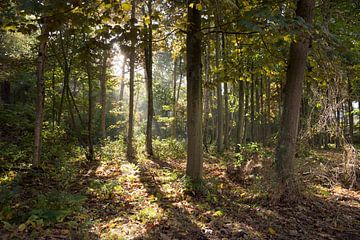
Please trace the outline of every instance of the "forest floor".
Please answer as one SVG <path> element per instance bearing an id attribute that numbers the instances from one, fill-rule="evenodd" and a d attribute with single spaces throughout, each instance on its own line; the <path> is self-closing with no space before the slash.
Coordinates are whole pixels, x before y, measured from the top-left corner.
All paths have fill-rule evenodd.
<path id="1" fill-rule="evenodd" d="M 338 168 L 341 154 L 333 151 L 314 151 L 309 157 L 299 159 L 298 173 L 305 191 L 295 204 L 274 204 L 269 197 L 272 191 L 270 158 L 264 158 L 261 163 L 261 170 L 252 173 L 246 178 L 239 178 L 239 173 L 228 164 L 233 156 L 217 157 L 206 155 L 204 162 L 204 184 L 201 188 L 201 193 L 195 196 L 192 192 L 194 188 L 183 175 L 187 160 L 162 159 L 139 157 L 136 162 L 130 162 L 120 155 L 114 155 L 110 158 L 99 159 L 87 165 L 84 158 L 75 157 L 62 164 L 49 164 L 40 171 L 22 170 L 2 171 L 0 195 L 3 206 L 0 217 L 0 239 L 180 239 L 338 239 L 349 240 L 360 239 L 360 191 L 345 189 L 333 180 Z"/>

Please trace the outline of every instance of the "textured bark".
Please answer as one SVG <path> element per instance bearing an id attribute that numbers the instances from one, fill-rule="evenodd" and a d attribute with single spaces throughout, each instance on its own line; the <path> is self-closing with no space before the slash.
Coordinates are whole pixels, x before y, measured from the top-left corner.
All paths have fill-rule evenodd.
<path id="1" fill-rule="evenodd" d="M 193 8 L 189 6 L 191 4 L 198 4 L 200 0 L 188 0 L 188 18 L 187 17 L 188 24 L 186 44 L 187 52 L 186 50 L 187 60 L 187 161 L 186 174 L 195 182 L 202 180 L 203 166 L 203 158 L 202 135 L 202 113 L 201 68 L 201 33 L 200 35 L 201 27 L 201 12 L 194 7 Z"/>
<path id="2" fill-rule="evenodd" d="M 285 95 L 282 118 L 281 119 L 281 126 L 278 145 L 276 153 L 276 168 L 279 182 L 283 192 L 287 193 L 292 191 L 294 180 L 294 161 L 296 150 L 297 136 L 299 121 L 299 117 L 303 84 L 305 76 L 306 62 L 309 49 L 309 37 L 302 33 L 297 36 L 297 41 L 291 43 L 286 78 Z M 296 16 L 304 19 L 307 24 L 311 24 L 313 19 L 314 14 L 315 0 L 298 0 L 297 5 Z"/>
<path id="3" fill-rule="evenodd" d="M 100 95 L 101 115 L 101 135 L 102 139 L 105 139 L 106 137 L 106 82 L 107 78 L 106 74 L 107 68 L 108 52 L 105 50 L 102 57 L 103 57 L 101 66 L 100 85 Z"/>
<path id="4" fill-rule="evenodd" d="M 48 38 L 48 34 L 47 30 L 46 25 L 43 27 L 40 39 L 37 62 L 37 85 L 36 108 L 35 126 L 34 135 L 34 145 L 33 160 L 33 164 L 36 168 L 40 162 L 41 150 L 41 137 L 43 121 L 44 108 L 45 90 L 45 84 L 44 73 L 46 57 L 46 53 Z"/>
<path id="5" fill-rule="evenodd" d="M 148 0 L 147 7 L 148 5 L 148 13 L 150 17 L 150 21 L 149 26 L 150 27 L 146 28 L 147 32 L 147 41 L 145 44 L 145 65 L 146 81 L 147 97 L 148 103 L 147 114 L 146 135 L 146 151 L 149 156 L 153 156 L 152 135 L 152 129 L 154 112 L 153 103 L 153 82 L 152 65 L 153 61 L 152 56 L 153 56 L 152 49 L 152 39 L 153 41 L 152 32 L 152 0 Z"/>
<path id="6" fill-rule="evenodd" d="M 350 79 L 348 77 L 348 104 L 347 102 L 348 107 L 349 125 L 349 142 L 351 142 L 352 143 L 354 139 L 354 118 L 352 102 L 352 87 Z"/>
<path id="7" fill-rule="evenodd" d="M 239 84 L 238 100 L 239 102 L 238 116 L 237 129 L 238 130 L 237 137 L 237 144 L 241 144 L 243 143 L 244 127 L 244 87 L 244 81 L 240 81 Z"/>
<path id="8" fill-rule="evenodd" d="M 203 143 L 206 149 L 207 149 L 209 130 L 209 123 L 210 119 L 209 119 L 211 95 L 211 89 L 209 89 L 208 85 L 210 81 L 209 72 L 210 74 L 210 42 L 209 35 L 208 36 L 206 44 L 206 54 L 204 59 L 205 61 L 205 72 L 204 101 L 204 114 L 203 119 L 204 117 L 203 132 Z"/>
<path id="9" fill-rule="evenodd" d="M 224 82 L 224 149 L 227 149 L 229 144 L 229 120 L 230 122 L 229 115 L 229 107 L 228 86 L 227 82 Z"/>
<path id="10" fill-rule="evenodd" d="M 220 81 L 219 75 L 217 72 L 215 75 L 215 81 L 217 85 L 216 91 L 217 97 L 217 115 L 216 113 L 217 119 L 217 151 L 218 153 L 222 153 L 224 149 L 224 127 L 223 106 L 222 85 Z M 220 34 L 216 33 L 215 38 L 215 45 L 216 43 L 215 50 L 215 65 L 217 69 L 219 69 L 220 53 L 220 42 L 219 35 Z"/>
<path id="11" fill-rule="evenodd" d="M 136 20 L 135 16 L 136 6 L 136 2 L 137 1 L 133 0 L 132 3 L 130 26 L 131 30 L 130 31 L 131 44 L 130 49 L 130 58 L 129 63 L 130 67 L 129 82 L 129 114 L 128 125 L 127 148 L 127 156 L 129 160 L 133 160 L 135 156 L 134 152 L 133 143 L 134 118 L 134 88 L 135 66 L 135 54 L 136 32 L 135 24 Z"/>
<path id="12" fill-rule="evenodd" d="M 93 78 L 91 68 L 91 62 L 90 49 L 87 49 L 87 58 L 85 61 L 85 65 L 87 74 L 88 84 L 88 107 L 87 136 L 87 143 L 88 147 L 87 158 L 91 162 L 94 158 L 93 136 L 93 131 L 92 127 L 93 123 L 93 82 L 92 84 Z"/>
<path id="13" fill-rule="evenodd" d="M 173 119 L 171 128 L 171 132 L 172 138 L 176 139 L 176 114 L 176 106 L 177 102 L 176 98 L 177 80 L 177 59 L 174 59 L 173 79 Z"/>

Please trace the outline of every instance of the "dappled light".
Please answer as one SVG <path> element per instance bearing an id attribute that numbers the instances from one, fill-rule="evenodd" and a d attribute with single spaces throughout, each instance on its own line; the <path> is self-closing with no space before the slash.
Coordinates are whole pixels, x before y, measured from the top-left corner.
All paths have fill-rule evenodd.
<path id="1" fill-rule="evenodd" d="M 334 240 L 360 240 L 360 3 L 353 0 L 335 1 L 300 0 L 282 1 L 227 0 L 188 0 L 184 1 L 134 0 L 99 1 L 57 0 L 15 1 L 0 2 L 0 239 L 139 240 L 288 240 L 299 239 Z"/>

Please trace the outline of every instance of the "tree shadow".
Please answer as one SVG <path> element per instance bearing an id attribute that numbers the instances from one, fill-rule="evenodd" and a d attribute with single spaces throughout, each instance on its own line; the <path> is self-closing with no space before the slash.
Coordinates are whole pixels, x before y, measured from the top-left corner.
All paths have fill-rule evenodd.
<path id="1" fill-rule="evenodd" d="M 176 205 L 178 203 L 178 199 L 174 199 L 166 197 L 166 194 L 160 189 L 161 183 L 152 175 L 147 167 L 143 165 L 138 165 L 140 172 L 140 180 L 147 190 L 148 193 L 153 195 L 157 197 L 157 204 L 163 209 L 166 214 L 166 218 L 162 220 L 148 232 L 141 236 L 134 239 L 196 239 L 200 240 L 204 239 L 208 239 L 198 225 L 197 226 L 192 218 L 191 220 L 190 214 L 184 209 Z M 158 158 L 151 158 L 151 160 L 161 168 L 165 168 L 175 172 L 176 168 L 169 164 L 162 161 Z"/>
<path id="2" fill-rule="evenodd" d="M 180 200 L 165 198 L 160 188 L 161 183 L 154 178 L 147 168 L 141 167 L 141 180 L 150 193 L 159 196 L 158 203 L 168 214 L 168 218 L 162 221 L 155 227 L 138 239 L 220 239 L 224 238 L 231 239 L 342 239 L 350 240 L 360 239 L 360 207 L 349 205 L 336 199 L 325 198 L 314 194 L 309 194 L 306 198 L 300 199 L 298 203 L 293 205 L 283 205 L 279 204 L 273 205 L 268 197 L 260 196 L 249 198 L 242 197 L 230 188 L 219 189 L 215 187 L 208 189 L 208 194 L 203 196 L 194 198 L 189 197 L 185 200 L 194 208 L 191 214 L 174 205 Z M 179 170 L 170 163 L 165 163 L 159 159 L 151 159 L 161 168 L 165 168 L 175 171 Z M 231 180 L 215 178 L 220 184 L 229 185 Z M 193 224 L 195 218 L 198 224 Z M 206 173 L 211 177 L 212 172 Z"/>

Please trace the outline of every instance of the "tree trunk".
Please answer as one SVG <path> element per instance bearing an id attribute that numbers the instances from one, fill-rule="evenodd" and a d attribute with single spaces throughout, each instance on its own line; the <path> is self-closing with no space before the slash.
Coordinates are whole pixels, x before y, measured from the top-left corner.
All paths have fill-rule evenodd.
<path id="1" fill-rule="evenodd" d="M 88 146 L 87 159 L 90 161 L 94 160 L 94 156 L 93 139 L 92 127 L 93 117 L 93 88 L 92 81 L 93 81 L 92 77 L 91 66 L 91 62 L 90 49 L 87 49 L 87 57 L 85 65 L 86 65 L 86 69 L 88 81 L 88 109 L 87 134 L 87 142 Z"/>
<path id="2" fill-rule="evenodd" d="M 100 94 L 101 114 L 101 136 L 103 140 L 106 138 L 106 81 L 107 76 L 106 75 L 107 67 L 108 53 L 106 49 L 103 53 L 102 65 L 101 66 L 100 85 Z"/>
<path id="3" fill-rule="evenodd" d="M 131 27 L 130 34 L 131 43 L 130 50 L 130 63 L 129 90 L 129 113 L 128 126 L 127 149 L 127 156 L 130 161 L 134 159 L 135 155 L 134 154 L 133 141 L 134 119 L 134 88 L 135 66 L 135 54 L 136 32 L 135 24 L 136 20 L 135 16 L 136 6 L 136 0 L 133 0 L 132 3 L 131 17 L 130 24 L 130 29 Z"/>
<path id="4" fill-rule="evenodd" d="M 186 50 L 187 60 L 187 137 L 188 135 L 187 144 L 187 161 L 186 174 L 195 182 L 202 180 L 203 164 L 202 130 L 202 94 L 201 87 L 202 89 L 201 78 L 201 41 L 202 41 L 200 32 L 201 30 L 201 12 L 195 7 L 190 7 L 189 4 L 199 4 L 200 0 L 188 0 L 188 19 L 187 17 L 188 24 L 186 44 L 187 52 Z"/>
<path id="5" fill-rule="evenodd" d="M 285 197 L 287 193 L 297 190 L 292 188 L 297 186 L 294 183 L 294 161 L 296 150 L 297 134 L 298 130 L 300 106 L 304 79 L 305 77 L 306 61 L 309 48 L 309 37 L 304 33 L 297 35 L 297 40 L 291 43 L 286 78 L 285 96 L 278 145 L 276 152 L 276 167 L 278 178 L 282 193 L 280 197 Z M 298 0 L 297 5 L 296 16 L 304 19 L 307 24 L 311 24 L 314 14 L 315 0 Z"/>
<path id="6" fill-rule="evenodd" d="M 48 34 L 46 25 L 43 27 L 40 39 L 38 54 L 37 63 L 37 86 L 36 109 L 35 125 L 34 136 L 34 145 L 33 160 L 33 164 L 36 168 L 40 162 L 41 150 L 41 138 L 43 119 L 44 106 L 45 94 L 45 84 L 44 73 L 46 57 L 46 51 L 48 39 Z"/>
<path id="7" fill-rule="evenodd" d="M 244 81 L 240 81 L 239 84 L 239 89 L 238 98 L 239 102 L 238 117 L 238 124 L 237 128 L 238 132 L 237 135 L 238 137 L 237 144 L 241 144 L 243 143 L 244 127 Z"/>
<path id="8" fill-rule="evenodd" d="M 171 130 L 172 134 L 172 138 L 175 139 L 176 139 L 176 103 L 177 103 L 176 99 L 177 79 L 177 58 L 175 58 L 174 61 L 173 78 L 173 115 L 172 128 Z"/>
<path id="9" fill-rule="evenodd" d="M 219 73 L 215 73 L 215 79 L 217 86 L 216 92 L 217 94 L 217 151 L 218 153 L 222 153 L 224 149 L 224 127 L 223 108 L 222 87 L 222 85 L 220 81 Z M 215 36 L 216 45 L 215 48 L 215 64 L 217 71 L 219 70 L 220 50 L 220 44 L 219 33 L 216 33 Z"/>
<path id="10" fill-rule="evenodd" d="M 353 143 L 354 135 L 354 118 L 352 102 L 352 87 L 350 79 L 348 77 L 348 109 L 349 127 L 349 142 L 352 143 Z"/>
<path id="11" fill-rule="evenodd" d="M 153 57 L 152 50 L 152 14 L 152 0 L 148 0 L 147 6 L 148 8 L 148 15 L 149 13 L 150 20 L 148 28 L 144 27 L 147 31 L 147 41 L 145 44 L 145 64 L 146 82 L 147 96 L 148 104 L 147 113 L 146 136 L 146 151 L 148 155 L 149 156 L 153 156 L 152 135 L 152 129 L 154 112 L 153 105 L 153 88 L 152 83 L 153 85 L 152 62 L 153 62 L 152 55 Z"/>

